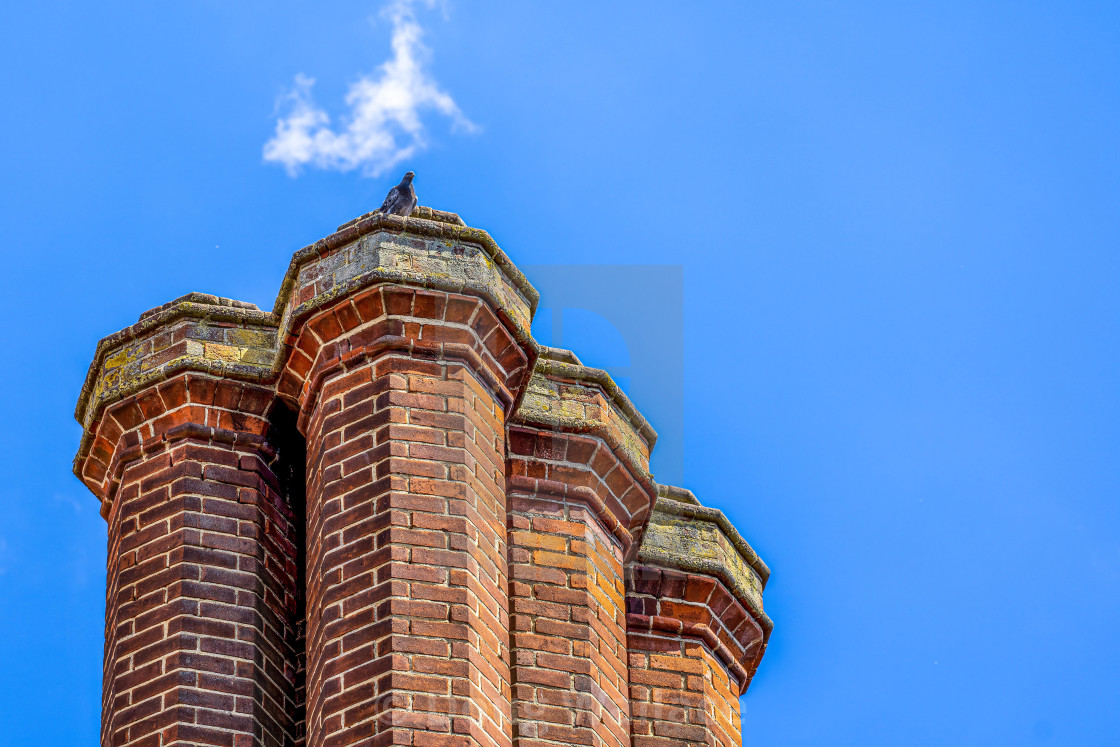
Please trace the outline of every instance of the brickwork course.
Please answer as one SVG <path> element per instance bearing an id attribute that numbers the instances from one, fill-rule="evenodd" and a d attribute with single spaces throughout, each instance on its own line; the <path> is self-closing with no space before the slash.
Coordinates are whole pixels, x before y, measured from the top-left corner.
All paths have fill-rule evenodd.
<path id="1" fill-rule="evenodd" d="M 84 432 L 73 470 L 99 500 L 108 529 L 102 740 L 105 747 L 397 745 L 475 747 L 742 745 L 739 704 L 762 657 L 773 625 L 761 606 L 769 570 L 724 516 L 681 488 L 657 484 L 648 467 L 657 434 L 604 371 L 584 366 L 573 352 L 541 346 L 529 332 L 539 295 L 486 232 L 468 227 L 457 215 L 420 206 L 408 218 L 367 213 L 293 256 L 273 310 L 195 292 L 142 314 L 138 323 L 99 342 L 75 412 Z"/>

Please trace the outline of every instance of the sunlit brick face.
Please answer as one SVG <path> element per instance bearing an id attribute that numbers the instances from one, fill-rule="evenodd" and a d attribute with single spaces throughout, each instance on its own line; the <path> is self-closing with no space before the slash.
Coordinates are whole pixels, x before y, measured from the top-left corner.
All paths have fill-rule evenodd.
<path id="1" fill-rule="evenodd" d="M 421 743 L 428 739 L 500 747 L 511 743 L 508 583 L 504 462 L 506 414 L 513 400 L 505 385 L 527 366 L 490 310 L 477 299 L 388 286 L 336 305 L 311 319 L 293 350 L 289 370 L 299 382 L 303 429 L 307 437 L 308 552 L 308 744 Z"/>
<path id="2" fill-rule="evenodd" d="M 638 747 L 667 747 L 671 745 L 717 745 L 721 747 L 739 747 L 742 743 L 739 710 L 739 685 L 729 677 L 727 670 L 701 641 L 676 635 L 632 633 L 629 638 L 630 704 L 633 723 L 633 746 Z"/>
<path id="3" fill-rule="evenodd" d="M 627 611 L 631 710 L 633 719 L 633 744 L 648 747 L 659 745 L 701 744 L 737 747 L 742 743 L 738 698 L 747 685 L 764 645 L 763 631 L 744 606 L 716 577 L 633 563 L 628 568 Z"/>
<path id="4" fill-rule="evenodd" d="M 627 689 L 624 555 L 631 543 L 629 511 L 619 498 L 635 484 L 633 479 L 614 479 L 615 472 L 627 472 L 608 446 L 599 438 L 547 432 L 520 426 L 512 427 L 509 460 L 510 595 L 513 660 L 515 735 L 526 744 L 578 744 L 613 747 L 629 743 L 630 725 Z"/>
<path id="5" fill-rule="evenodd" d="M 514 647 L 514 711 L 516 735 L 527 742 L 618 746 L 629 742 L 629 711 L 626 694 L 624 591 L 621 544 L 585 505 L 557 495 L 512 495 L 510 524 L 511 624 Z"/>
<path id="6" fill-rule="evenodd" d="M 308 537 L 309 745 L 372 743 L 417 744 L 437 737 L 496 747 L 510 743 L 507 583 L 504 488 L 500 474 L 504 443 L 503 416 L 493 397 L 463 366 L 390 356 L 327 378 L 308 425 Z"/>

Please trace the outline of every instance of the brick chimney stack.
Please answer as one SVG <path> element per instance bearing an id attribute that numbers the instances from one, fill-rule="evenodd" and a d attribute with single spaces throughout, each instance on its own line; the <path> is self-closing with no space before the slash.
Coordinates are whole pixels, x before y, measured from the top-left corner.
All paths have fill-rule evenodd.
<path id="1" fill-rule="evenodd" d="M 648 468 L 656 433 L 604 371 L 583 366 L 573 352 L 539 346 L 529 332 L 538 294 L 486 232 L 467 227 L 457 215 L 420 207 L 409 218 L 367 214 L 294 255 L 273 310 L 195 293 L 143 314 L 138 323 L 99 342 L 75 415 L 85 429 L 74 471 L 99 499 L 109 527 L 102 742 L 105 746 L 442 745 L 478 747 L 741 745 L 739 702 L 764 652 L 772 625 L 761 605 L 768 569 L 718 510 L 704 508 L 689 491 L 657 484 Z"/>

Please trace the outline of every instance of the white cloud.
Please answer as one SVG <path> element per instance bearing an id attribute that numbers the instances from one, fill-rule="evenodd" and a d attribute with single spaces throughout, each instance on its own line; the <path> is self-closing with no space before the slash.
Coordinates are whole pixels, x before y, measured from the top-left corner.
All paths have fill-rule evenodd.
<path id="1" fill-rule="evenodd" d="M 422 41 L 423 32 L 413 10 L 414 0 L 394 0 L 381 13 L 391 21 L 393 56 L 372 73 L 352 84 L 345 99 L 350 109 L 339 130 L 332 128 L 329 115 L 314 103 L 311 92 L 315 80 L 303 74 L 296 75 L 294 87 L 280 102 L 288 112 L 278 120 L 274 137 L 264 146 L 264 161 L 282 164 L 293 177 L 305 166 L 343 171 L 360 168 L 365 175 L 376 177 L 423 149 L 427 144 L 421 112 L 433 110 L 451 119 L 454 128 L 472 132 L 477 128 L 464 116 L 451 96 L 440 88 L 423 68 L 429 51 Z"/>

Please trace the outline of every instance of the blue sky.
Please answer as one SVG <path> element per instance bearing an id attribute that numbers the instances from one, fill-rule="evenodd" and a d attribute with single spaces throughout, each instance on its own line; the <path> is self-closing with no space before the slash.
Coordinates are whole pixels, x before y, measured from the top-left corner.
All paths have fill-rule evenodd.
<path id="1" fill-rule="evenodd" d="M 774 570 L 765 603 L 776 624 L 772 645 L 742 706 L 748 744 L 763 747 L 917 745 L 1114 745 L 1120 743 L 1120 161 L 1120 17 L 1111 3 L 936 2 L 676 3 L 415 2 L 395 20 L 377 2 L 6 3 L 0 6 L 0 214 L 6 275 L 0 382 L 7 410 L 0 451 L 0 745 L 94 744 L 99 724 L 105 533 L 94 499 L 69 473 L 80 433 L 71 412 L 96 340 L 133 322 L 142 311 L 195 289 L 271 306 L 291 252 L 377 205 L 405 168 L 415 169 L 420 199 L 490 231 L 518 265 L 644 264 L 682 266 L 684 418 L 653 423 L 681 447 L 682 484 L 727 513 Z M 617 365 L 613 338 L 574 324 L 563 339 L 590 363 Z M 298 138 L 266 152 L 282 121 Z M 656 413 L 660 403 L 634 393 L 639 408 Z"/>

